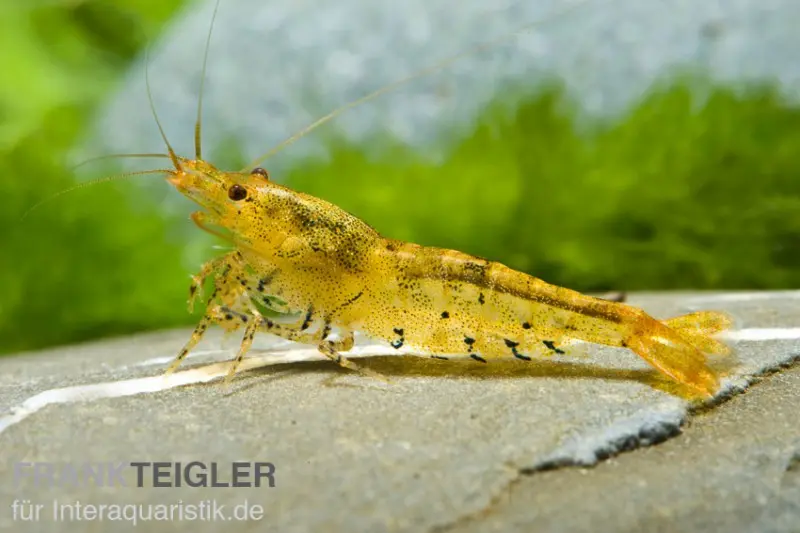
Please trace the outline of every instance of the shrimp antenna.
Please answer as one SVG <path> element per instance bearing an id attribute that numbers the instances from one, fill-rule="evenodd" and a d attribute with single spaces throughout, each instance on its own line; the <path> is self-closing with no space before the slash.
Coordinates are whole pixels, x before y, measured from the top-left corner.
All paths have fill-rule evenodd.
<path id="1" fill-rule="evenodd" d="M 208 58 L 211 38 L 216 18 L 220 3 L 220 0 L 216 0 L 214 9 L 206 40 L 201 76 L 197 109 L 194 134 L 195 150 L 195 155 L 197 160 L 202 160 L 201 140 L 202 136 L 202 106 Z"/>
<path id="2" fill-rule="evenodd" d="M 520 27 L 496 39 L 478 44 L 432 65 L 382 87 L 362 97 L 343 105 L 313 122 L 283 141 L 265 154 L 259 157 L 242 170 L 243 172 L 250 168 L 254 168 L 264 161 L 300 139 L 312 131 L 349 110 L 394 90 L 412 81 L 440 70 L 465 57 L 490 48 L 513 37 L 518 34 L 535 28 L 566 15 L 575 9 L 591 2 L 582 1 L 571 5 L 553 14 Z"/>
<path id="3" fill-rule="evenodd" d="M 20 219 L 21 223 L 31 212 L 38 208 L 43 204 L 53 200 L 63 195 L 86 187 L 103 183 L 125 179 L 136 176 L 151 174 L 167 174 L 174 171 L 171 169 L 156 169 L 149 170 L 130 172 L 122 174 L 114 175 L 85 182 L 76 185 L 58 192 L 36 203 L 26 211 Z"/>
<path id="4" fill-rule="evenodd" d="M 170 158 L 169 154 L 155 153 L 132 153 L 130 154 L 113 154 L 94 157 L 84 160 L 72 167 L 71 170 L 75 170 L 87 164 L 103 160 L 127 158 Z"/>
<path id="5" fill-rule="evenodd" d="M 173 164 L 176 170 L 182 171 L 177 155 L 169 142 L 161 123 L 158 117 L 152 95 L 149 79 L 149 44 L 145 51 L 145 80 L 149 106 L 158 128 L 161 136 L 167 147 L 169 157 Z"/>

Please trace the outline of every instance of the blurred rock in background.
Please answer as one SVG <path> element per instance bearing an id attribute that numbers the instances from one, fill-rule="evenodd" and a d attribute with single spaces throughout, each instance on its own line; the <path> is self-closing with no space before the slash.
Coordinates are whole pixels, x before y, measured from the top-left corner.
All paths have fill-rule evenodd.
<path id="1" fill-rule="evenodd" d="M 316 118 L 371 91 L 475 45 L 501 37 L 526 24 L 541 20 L 542 24 L 380 98 L 337 118 L 334 126 L 357 144 L 386 133 L 422 151 L 437 153 L 437 139 L 471 125 L 482 108 L 512 86 L 532 87 L 554 78 L 563 80 L 570 96 L 591 116 L 615 116 L 637 101 L 655 81 L 677 68 L 695 67 L 717 80 L 777 79 L 789 93 L 800 87 L 800 64 L 794 51 L 800 49 L 796 20 L 800 20 L 800 3 L 784 0 L 718 0 L 710 3 L 687 0 L 585 0 L 504 1 L 491 4 L 473 0 L 409 0 L 401 3 L 369 0 L 308 0 L 276 2 L 253 0 L 222 0 L 212 37 L 205 100 L 205 145 L 210 154 L 235 142 L 248 160 L 258 156 Z M 192 136 L 204 45 L 215 0 L 190 2 L 153 47 L 150 74 L 159 113 L 174 146 L 183 154 L 193 154 Z M 142 59 L 130 69 L 115 97 L 101 114 L 97 132 L 109 152 L 163 150 L 147 107 Z M 323 135 L 312 135 L 269 163 L 282 169 L 292 161 L 323 149 Z"/>

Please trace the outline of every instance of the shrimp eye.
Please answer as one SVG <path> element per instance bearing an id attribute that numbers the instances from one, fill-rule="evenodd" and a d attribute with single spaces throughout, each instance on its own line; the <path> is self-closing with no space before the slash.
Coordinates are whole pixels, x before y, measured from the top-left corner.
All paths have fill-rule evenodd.
<path id="1" fill-rule="evenodd" d="M 240 201 L 246 198 L 248 193 L 246 188 L 239 184 L 235 184 L 229 188 L 228 193 L 229 198 L 234 201 Z"/>
<path id="2" fill-rule="evenodd" d="M 265 169 L 261 167 L 255 167 L 251 172 L 252 175 L 258 175 L 264 177 L 265 179 L 269 179 L 269 175 L 266 169 Z"/>

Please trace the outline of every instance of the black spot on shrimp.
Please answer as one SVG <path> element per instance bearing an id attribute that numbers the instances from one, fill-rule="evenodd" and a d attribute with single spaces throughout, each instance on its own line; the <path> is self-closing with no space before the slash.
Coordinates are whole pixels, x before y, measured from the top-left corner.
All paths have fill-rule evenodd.
<path id="1" fill-rule="evenodd" d="M 522 360 L 529 361 L 532 359 L 527 356 L 520 353 L 517 349 L 519 342 L 512 341 L 509 339 L 504 339 L 505 345 L 510 348 L 512 353 L 514 357 Z"/>
<path id="2" fill-rule="evenodd" d="M 549 340 L 544 340 L 543 343 L 547 348 L 553 351 L 558 354 L 564 354 L 567 353 L 563 350 L 556 347 L 553 341 Z"/>
<path id="3" fill-rule="evenodd" d="M 403 346 L 405 341 L 404 336 L 404 328 L 394 328 L 393 331 L 395 334 L 399 336 L 399 339 L 390 343 L 393 348 L 398 349 Z"/>
<path id="4" fill-rule="evenodd" d="M 303 322 L 301 326 L 301 331 L 305 330 L 309 328 L 311 324 L 313 315 L 313 307 L 309 307 Z"/>

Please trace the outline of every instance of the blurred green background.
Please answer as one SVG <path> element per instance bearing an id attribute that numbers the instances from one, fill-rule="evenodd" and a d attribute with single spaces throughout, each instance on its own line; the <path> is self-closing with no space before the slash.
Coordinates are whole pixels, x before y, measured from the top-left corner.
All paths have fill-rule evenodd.
<path id="1" fill-rule="evenodd" d="M 376 139 L 371 147 L 349 145 L 332 129 L 323 131 L 334 157 L 306 163 L 284 178 L 291 186 L 332 201 L 363 218 L 387 236 L 461 250 L 494 259 L 552 282 L 583 291 L 684 289 L 774 289 L 798 287 L 800 250 L 800 113 L 769 84 L 729 87 L 715 86 L 694 69 L 666 78 L 619 120 L 585 122 L 558 83 L 529 90 L 510 89 L 484 111 L 471 131 L 452 131 L 445 162 L 432 162 L 392 139 Z M 200 264 L 187 268 L 181 235 L 135 187 L 124 183 L 91 187 L 47 204 L 21 223 L 19 219 L 32 204 L 75 183 L 66 154 L 83 138 L 102 102 L 112 93 L 128 65 L 180 7 L 179 0 L 41 1 L 3 3 L 0 11 L 0 171 L 4 185 L 0 255 L 0 354 L 124 333 L 190 324 L 198 317 L 186 312 L 188 277 Z M 235 149 L 224 159 L 239 162 Z"/>

